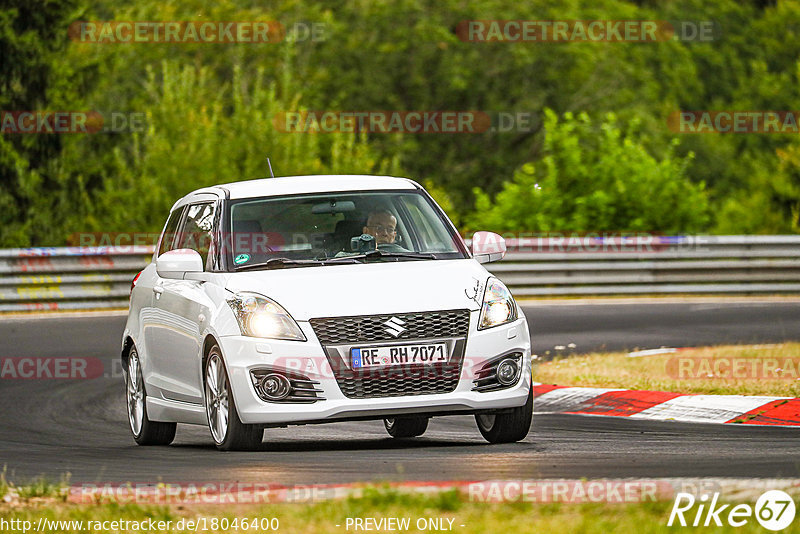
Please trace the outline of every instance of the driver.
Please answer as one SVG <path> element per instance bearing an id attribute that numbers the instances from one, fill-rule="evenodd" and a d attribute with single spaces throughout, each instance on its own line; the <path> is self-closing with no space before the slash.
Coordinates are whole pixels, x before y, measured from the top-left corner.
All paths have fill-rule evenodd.
<path id="1" fill-rule="evenodd" d="M 374 236 L 376 245 L 383 250 L 390 250 L 405 251 L 405 249 L 395 243 L 397 232 L 397 219 L 391 212 L 385 209 L 370 212 L 367 222 L 362 231 L 364 234 L 368 234 Z"/>

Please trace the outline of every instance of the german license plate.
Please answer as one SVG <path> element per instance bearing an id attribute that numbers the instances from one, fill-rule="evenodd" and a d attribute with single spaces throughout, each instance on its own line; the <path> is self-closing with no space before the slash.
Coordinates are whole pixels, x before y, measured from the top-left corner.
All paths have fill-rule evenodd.
<path id="1" fill-rule="evenodd" d="M 448 357 L 447 343 L 429 343 L 427 344 L 369 347 L 351 347 L 351 360 L 353 369 L 386 367 L 413 364 L 431 364 L 447 362 Z"/>

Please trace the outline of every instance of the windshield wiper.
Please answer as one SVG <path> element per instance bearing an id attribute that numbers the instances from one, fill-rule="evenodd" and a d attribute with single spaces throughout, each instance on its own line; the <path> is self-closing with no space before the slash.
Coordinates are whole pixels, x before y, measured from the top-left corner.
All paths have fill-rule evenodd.
<path id="1" fill-rule="evenodd" d="M 243 265 L 236 267 L 236 272 L 241 271 L 263 269 L 276 269 L 292 267 L 302 267 L 356 263 L 360 260 L 372 261 L 384 258 L 405 258 L 421 260 L 436 259 L 436 255 L 432 253 L 404 252 L 391 252 L 379 250 L 373 250 L 365 253 L 349 256 L 344 256 L 337 258 L 319 259 L 297 260 L 282 257 L 269 259 L 265 262 Z"/>
<path id="2" fill-rule="evenodd" d="M 324 263 L 342 263 L 348 260 L 355 260 L 362 259 L 370 261 L 385 258 L 404 258 L 425 260 L 430 259 L 436 259 L 436 255 L 432 253 L 410 252 L 391 252 L 379 250 L 373 250 L 368 252 L 351 256 L 347 256 L 328 260 Z"/>
<path id="3" fill-rule="evenodd" d="M 271 258 L 265 262 L 235 267 L 237 271 L 241 271 L 257 269 L 276 269 L 290 267 L 320 266 L 324 264 L 317 260 L 297 260 L 281 257 L 279 258 Z"/>

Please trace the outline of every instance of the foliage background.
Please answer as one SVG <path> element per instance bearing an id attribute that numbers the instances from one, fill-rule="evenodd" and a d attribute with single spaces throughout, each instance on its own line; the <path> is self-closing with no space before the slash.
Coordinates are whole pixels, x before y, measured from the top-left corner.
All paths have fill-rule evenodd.
<path id="1" fill-rule="evenodd" d="M 677 135 L 667 128 L 667 117 L 676 110 L 799 110 L 800 7 L 795 1 L 607 0 L 591 1 L 427 0 L 234 1 L 164 0 L 6 0 L 0 9 L 0 110 L 91 110 L 146 113 L 144 131 L 88 135 L 0 135 L 0 246 L 60 245 L 74 232 L 151 232 L 160 230 L 170 205 L 181 195 L 205 185 L 265 176 L 267 154 L 280 175 L 308 173 L 383 173 L 405 175 L 426 183 L 462 230 L 579 231 L 637 230 L 658 232 L 791 233 L 800 231 L 800 145 L 797 135 Z M 278 133 L 271 124 L 274 112 L 304 110 L 474 110 L 533 113 L 532 131 L 444 135 L 371 135 Z M 607 43 L 465 43 L 455 34 L 459 21 L 476 19 L 579 19 L 714 20 L 722 36 L 711 42 Z M 75 20 L 277 20 L 289 27 L 293 22 L 325 23 L 325 40 L 254 44 L 88 44 L 69 41 L 66 27 Z"/>

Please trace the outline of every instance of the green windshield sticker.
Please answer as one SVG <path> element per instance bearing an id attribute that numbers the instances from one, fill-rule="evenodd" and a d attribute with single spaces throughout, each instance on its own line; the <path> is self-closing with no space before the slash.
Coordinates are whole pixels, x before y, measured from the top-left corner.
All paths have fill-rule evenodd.
<path id="1" fill-rule="evenodd" d="M 234 260 L 235 265 L 240 265 L 249 261 L 250 257 L 248 254 L 241 254 L 237 256 L 236 256 Z"/>

